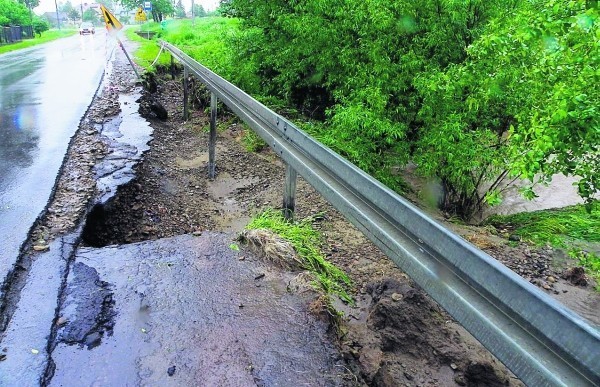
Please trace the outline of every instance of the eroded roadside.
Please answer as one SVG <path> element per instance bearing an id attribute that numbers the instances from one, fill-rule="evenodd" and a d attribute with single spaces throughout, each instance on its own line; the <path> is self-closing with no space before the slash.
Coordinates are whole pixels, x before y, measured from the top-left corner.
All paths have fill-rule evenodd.
<path id="1" fill-rule="evenodd" d="M 140 164 L 134 167 L 135 176 L 117 190 L 111 200 L 97 202 L 96 175 L 103 176 L 97 164 L 107 158 L 108 144 L 98 128 L 110 122 L 120 111 L 119 94 L 131 92 L 136 85 L 126 64 L 117 62 L 110 81 L 95 101 L 72 144 L 53 200 L 46 215 L 34 233 L 29 252 L 33 258 L 47 250 L 59 252 L 81 241 L 91 249 L 82 256 L 95 256 L 92 248 L 117 244 L 124 245 L 186 234 L 211 235 L 206 231 L 239 232 L 251 217 L 266 208 L 280 208 L 283 189 L 284 166 L 270 151 L 248 154 L 240 143 L 244 127 L 228 117 L 221 119 L 217 151 L 217 177 L 213 182 L 207 179 L 207 118 L 203 113 L 207 100 L 197 91 L 191 119 L 183 122 L 181 81 L 159 76 L 155 93 L 145 93 L 141 110 L 153 126 L 154 137 Z M 329 333 L 336 336 L 339 351 L 349 371 L 339 376 L 343 383 L 355 385 L 496 385 L 521 385 L 508 371 L 397 268 L 309 186 L 300 179 L 297 200 L 297 218 L 312 216 L 326 238 L 323 249 L 329 259 L 348 273 L 354 281 L 355 308 L 341 303 L 336 306 L 345 313 L 345 319 L 329 326 Z M 567 294 L 575 290 L 559 287 L 559 271 L 549 263 L 552 252 L 525 248 L 508 248 L 482 230 L 459 230 L 468 240 L 498 257 L 517 272 L 551 293 Z M 48 353 L 55 351 L 56 340 L 63 343 L 74 342 L 94 349 L 101 337 L 112 335 L 111 306 L 111 284 L 101 286 L 107 292 L 92 300 L 98 316 L 109 316 L 105 321 L 83 332 L 73 333 L 66 314 L 56 315 L 53 343 L 46 349 Z M 158 118 L 152 108 L 158 102 L 165 107 L 169 118 L 165 121 Z M 75 281 L 78 274 L 90 272 L 90 279 L 99 274 L 79 265 L 71 273 Z M 47 383 L 55 371 L 52 364 L 47 373 Z M 66 261 L 72 257 L 62 255 L 58 258 Z M 113 163 L 112 169 L 119 172 L 118 164 Z M 66 289 L 65 300 L 73 295 Z M 160 377 L 173 376 L 163 372 Z"/>

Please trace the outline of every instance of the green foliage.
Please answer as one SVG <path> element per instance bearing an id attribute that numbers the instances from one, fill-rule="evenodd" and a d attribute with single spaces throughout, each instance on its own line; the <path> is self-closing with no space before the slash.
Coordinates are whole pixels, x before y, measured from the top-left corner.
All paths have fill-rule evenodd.
<path id="1" fill-rule="evenodd" d="M 333 293 L 338 295 L 344 300 L 348 302 L 352 302 L 351 296 L 346 292 L 346 288 L 351 284 L 350 280 L 346 274 L 326 259 L 321 253 L 319 249 L 322 243 L 321 236 L 317 231 L 313 229 L 311 223 L 312 219 L 310 218 L 301 221 L 289 222 L 285 220 L 281 212 L 273 210 L 267 210 L 253 219 L 246 228 L 249 229 L 266 229 L 270 230 L 282 238 L 291 243 L 299 257 L 304 263 L 305 268 L 314 274 L 318 279 L 320 285 L 326 293 Z"/>
<path id="2" fill-rule="evenodd" d="M 23 3 L 20 3 L 15 0 L 0 0 L 0 25 L 4 26 L 15 25 L 31 25 L 29 10 L 27 8 Z"/>
<path id="3" fill-rule="evenodd" d="M 508 175 L 530 180 L 532 184 L 548 181 L 557 173 L 581 177 L 578 188 L 581 196 L 590 202 L 600 186 L 599 174 L 600 156 L 600 120 L 597 109 L 600 105 L 599 72 L 600 60 L 598 18 L 598 10 L 586 7 L 585 2 L 561 0 L 523 2 L 504 17 L 493 19 L 486 27 L 483 34 L 468 48 L 466 61 L 448 67 L 443 70 L 420 74 L 416 84 L 424 99 L 419 114 L 423 121 L 416 159 L 425 175 L 438 175 L 461 193 L 481 188 L 483 182 Z M 528 197 L 536 196 L 531 186 L 523 192 Z"/>
<path id="4" fill-rule="evenodd" d="M 185 9 L 181 0 L 178 0 L 178 1 L 175 7 L 175 16 L 181 18 L 182 18 L 186 17 L 186 13 Z"/>
<path id="5" fill-rule="evenodd" d="M 397 178 L 390 171 L 413 158 L 423 175 L 439 179 L 444 187 L 443 208 L 466 218 L 486 204 L 498 204 L 504 180 L 516 177 L 545 182 L 557 173 L 580 176 L 579 193 L 589 201 L 598 188 L 600 176 L 598 95 L 599 67 L 597 2 L 562 0 L 497 1 L 467 0 L 388 1 L 378 0 L 312 0 L 303 2 L 278 0 L 229 0 L 221 3 L 221 13 L 243 20 L 239 30 L 228 42 L 240 71 L 254 70 L 259 79 L 250 85 L 255 94 L 275 96 L 291 104 L 310 117 L 325 120 L 319 138 L 368 172 L 393 185 Z M 534 190 L 524 191 L 534 197 Z"/>
<path id="6" fill-rule="evenodd" d="M 201 4 L 196 4 L 198 3 L 194 4 L 193 11 L 194 17 L 203 17 L 207 16 L 207 14 L 204 8 Z"/>
<path id="7" fill-rule="evenodd" d="M 41 36 L 42 33 L 49 30 L 50 26 L 49 22 L 45 19 L 43 19 L 38 16 L 33 17 L 33 22 L 32 26 L 35 34 Z"/>
<path id="8" fill-rule="evenodd" d="M 554 246 L 561 247 L 568 247 L 573 241 L 600 242 L 600 203 L 594 202 L 590 213 L 583 204 L 554 210 L 547 210 L 503 216 L 495 215 L 486 222 L 498 228 L 505 228 L 511 230 L 514 234 L 519 235 L 522 239 L 531 241 L 537 244 L 544 244 L 549 243 Z"/>
<path id="9" fill-rule="evenodd" d="M 94 10 L 94 9 L 90 8 L 83 12 L 83 21 L 86 21 L 91 22 L 95 25 L 99 24 L 100 20 L 98 13 Z M 125 19 L 124 21 L 122 17 L 120 19 L 121 22 L 125 23 Z"/>
<path id="10" fill-rule="evenodd" d="M 265 141 L 253 131 L 249 128 L 245 128 L 243 133 L 242 142 L 246 150 L 250 152 L 259 152 L 268 147 Z"/>

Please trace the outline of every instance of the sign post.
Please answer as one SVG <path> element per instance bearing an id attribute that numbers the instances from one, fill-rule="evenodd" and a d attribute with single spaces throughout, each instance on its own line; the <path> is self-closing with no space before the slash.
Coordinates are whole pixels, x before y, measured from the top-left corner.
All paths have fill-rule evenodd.
<path id="1" fill-rule="evenodd" d="M 120 46 L 127 58 L 139 80 L 140 76 L 136 68 L 129 55 L 125 49 L 117 34 L 123 27 L 123 26 L 118 20 L 104 5 L 100 5 L 100 9 L 104 19 L 106 28 L 109 34 L 115 37 Z"/>
<path id="2" fill-rule="evenodd" d="M 151 1 L 144 1 L 144 11 L 147 12 L 152 12 L 152 5 Z M 150 40 L 150 32 L 151 31 L 147 30 L 147 39 Z"/>

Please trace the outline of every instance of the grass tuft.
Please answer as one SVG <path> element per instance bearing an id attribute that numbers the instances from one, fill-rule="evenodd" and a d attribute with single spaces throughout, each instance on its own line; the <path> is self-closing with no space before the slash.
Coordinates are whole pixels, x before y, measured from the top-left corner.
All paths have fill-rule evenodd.
<path id="1" fill-rule="evenodd" d="M 254 218 L 246 227 L 247 230 L 269 230 L 284 240 L 290 243 L 293 248 L 300 259 L 298 263 L 300 267 L 313 273 L 317 279 L 317 285 L 321 288 L 328 294 L 336 294 L 343 300 L 350 303 L 353 303 L 352 297 L 345 290 L 352 284 L 347 274 L 327 260 L 321 253 L 319 248 L 322 243 L 321 235 L 311 227 L 311 218 L 293 222 L 286 221 L 280 212 L 272 209 L 268 209 Z"/>

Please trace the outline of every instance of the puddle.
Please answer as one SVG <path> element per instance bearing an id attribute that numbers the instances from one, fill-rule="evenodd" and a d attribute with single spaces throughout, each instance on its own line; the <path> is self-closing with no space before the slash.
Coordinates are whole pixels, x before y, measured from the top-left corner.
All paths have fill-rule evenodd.
<path id="1" fill-rule="evenodd" d="M 215 200 L 216 210 L 220 216 L 215 219 L 216 226 L 216 230 L 228 232 L 240 232 L 250 220 L 250 216 L 242 216 L 243 209 L 234 196 L 235 192 L 240 189 L 249 187 L 259 182 L 259 178 L 235 178 L 227 173 L 221 173 L 214 181 L 208 182 L 207 189 L 208 193 Z"/>

